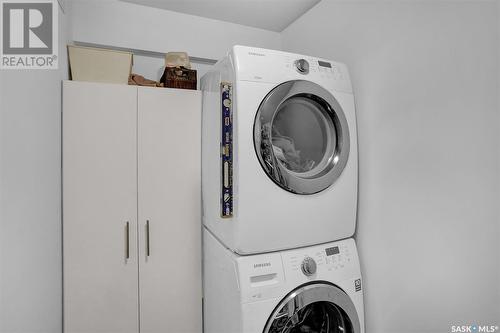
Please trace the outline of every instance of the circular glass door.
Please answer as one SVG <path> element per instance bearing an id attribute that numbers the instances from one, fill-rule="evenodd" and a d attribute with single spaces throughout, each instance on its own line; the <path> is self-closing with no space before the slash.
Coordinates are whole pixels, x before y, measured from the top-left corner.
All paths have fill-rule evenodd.
<path id="1" fill-rule="evenodd" d="M 359 320 L 353 304 L 349 297 L 340 289 L 333 285 L 325 283 L 317 283 L 303 286 L 289 294 L 275 309 L 266 324 L 263 333 L 301 333 L 305 332 L 312 333 L 360 333 L 360 327 Z"/>
<path id="2" fill-rule="evenodd" d="M 286 82 L 274 88 L 265 98 L 258 109 L 254 126 L 254 144 L 261 165 L 269 177 L 282 188 L 295 194 L 311 194 L 319 192 L 331 186 L 342 172 L 347 162 L 349 154 L 349 132 L 346 118 L 339 104 L 330 93 L 320 86 L 308 81 L 299 80 Z"/>

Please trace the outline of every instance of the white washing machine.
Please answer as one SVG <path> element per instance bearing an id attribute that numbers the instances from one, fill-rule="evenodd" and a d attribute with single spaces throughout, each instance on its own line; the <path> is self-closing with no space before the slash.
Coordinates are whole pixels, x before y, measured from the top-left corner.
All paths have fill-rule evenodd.
<path id="1" fill-rule="evenodd" d="M 353 239 L 349 239 L 310 247 L 279 252 L 246 256 L 239 256 L 223 246 L 210 232 L 204 229 L 205 250 L 204 255 L 204 333 L 296 333 L 300 332 L 321 333 L 364 333 L 364 317 L 362 283 L 356 247 Z"/>
<path id="2" fill-rule="evenodd" d="M 205 225 L 226 245 L 238 254 L 252 254 L 306 246 L 350 237 L 354 234 L 356 217 L 358 164 L 356 120 L 354 98 L 347 69 L 344 64 L 318 58 L 258 48 L 236 46 L 201 79 L 203 94 L 202 165 L 203 220 Z"/>

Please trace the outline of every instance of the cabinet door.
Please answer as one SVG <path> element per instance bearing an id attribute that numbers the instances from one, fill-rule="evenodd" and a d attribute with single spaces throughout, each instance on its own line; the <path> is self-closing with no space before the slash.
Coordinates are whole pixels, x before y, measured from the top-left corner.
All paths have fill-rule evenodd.
<path id="1" fill-rule="evenodd" d="M 138 99 L 138 131 L 139 245 L 140 316 L 141 333 L 175 332 L 180 333 L 185 332 L 194 333 L 202 331 L 201 318 L 201 254 L 200 189 L 201 105 L 201 94 L 197 91 L 170 89 L 139 88 Z"/>
<path id="2" fill-rule="evenodd" d="M 138 278 L 137 245 L 137 88 L 125 86 L 77 82 L 65 82 L 63 92 L 63 224 L 64 290 L 64 333 L 138 333 Z"/>

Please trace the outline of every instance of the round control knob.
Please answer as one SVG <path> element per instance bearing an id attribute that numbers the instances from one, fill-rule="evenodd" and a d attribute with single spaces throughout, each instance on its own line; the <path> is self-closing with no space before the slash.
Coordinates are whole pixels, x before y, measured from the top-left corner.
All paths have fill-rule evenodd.
<path id="1" fill-rule="evenodd" d="M 317 265 L 313 258 L 307 257 L 303 260 L 301 267 L 302 271 L 306 276 L 310 276 L 316 273 L 317 267 Z"/>
<path id="2" fill-rule="evenodd" d="M 307 74 L 309 71 L 309 63 L 304 59 L 299 59 L 295 61 L 295 66 L 298 72 L 303 74 Z"/>

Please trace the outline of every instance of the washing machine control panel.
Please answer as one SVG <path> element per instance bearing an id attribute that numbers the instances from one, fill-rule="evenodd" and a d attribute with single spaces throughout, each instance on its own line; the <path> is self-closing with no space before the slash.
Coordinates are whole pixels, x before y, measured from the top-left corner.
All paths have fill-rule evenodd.
<path id="1" fill-rule="evenodd" d="M 294 288 L 308 282 L 321 280 L 335 282 L 347 280 L 361 276 L 355 243 L 352 238 L 331 243 L 277 252 L 237 257 L 236 271 L 238 278 L 238 284 L 241 291 L 241 298 L 243 303 L 249 303 L 269 299 L 280 298 Z"/>
<path id="2" fill-rule="evenodd" d="M 332 274 L 348 274 L 358 266 L 357 261 L 357 254 L 354 242 L 353 240 L 345 240 L 337 242 L 305 248 L 287 251 L 282 253 L 284 267 L 289 276 L 313 278 L 311 279 L 326 278 Z"/>

